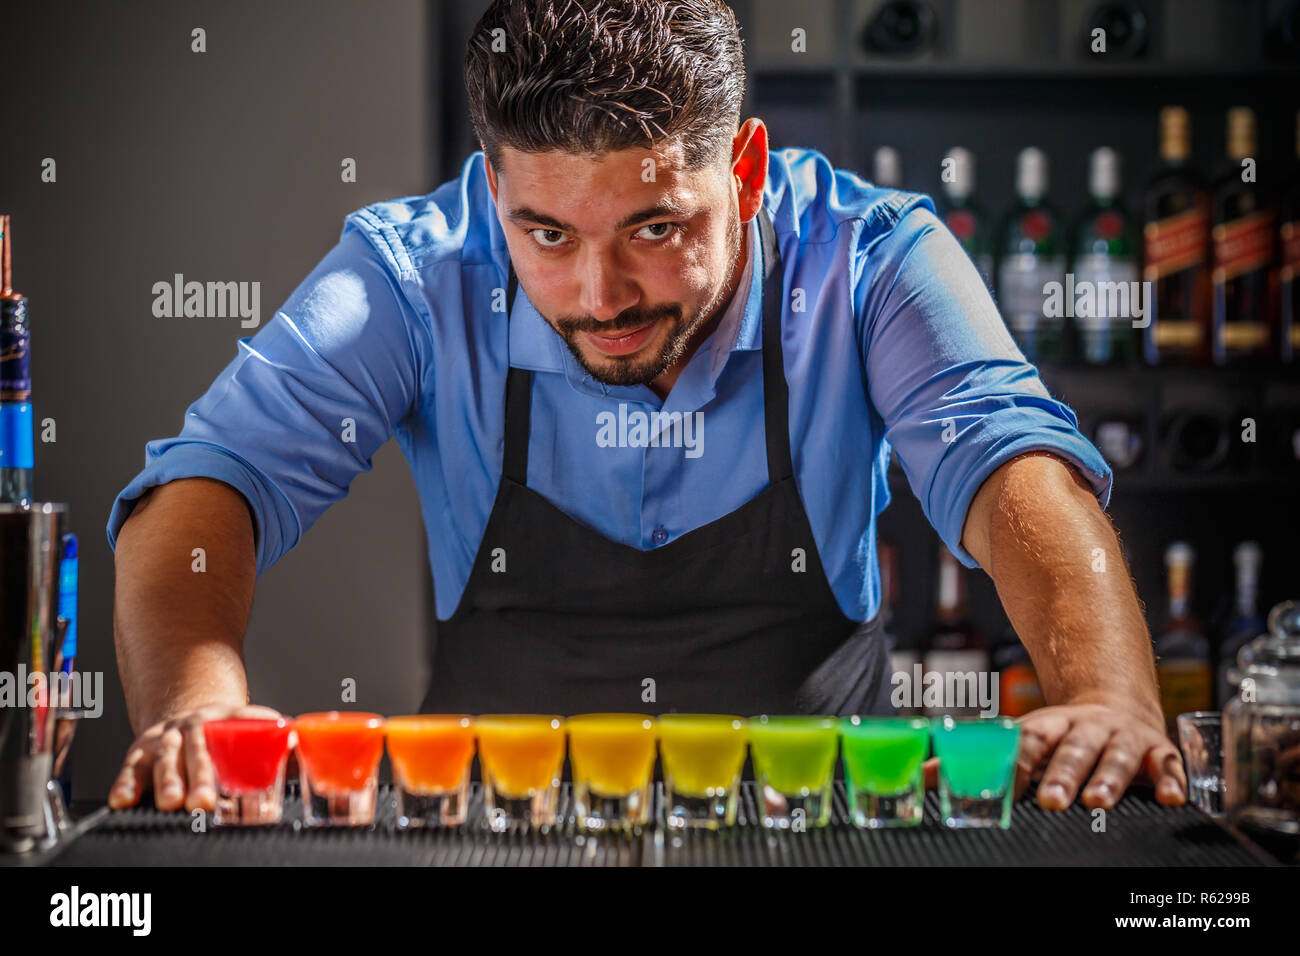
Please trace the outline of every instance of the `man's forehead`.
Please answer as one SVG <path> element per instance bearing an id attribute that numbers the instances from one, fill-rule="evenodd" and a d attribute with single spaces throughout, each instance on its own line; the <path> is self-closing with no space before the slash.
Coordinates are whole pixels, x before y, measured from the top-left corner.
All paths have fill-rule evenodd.
<path id="1" fill-rule="evenodd" d="M 577 154 L 561 151 L 526 153 L 503 146 L 500 171 L 505 215 L 516 223 L 531 222 L 566 231 L 593 232 L 625 228 L 641 220 L 659 217 L 695 215 L 704 203 L 704 184 L 710 170 L 686 168 L 680 146 L 659 150 L 638 148 L 595 154 Z"/>
<path id="2" fill-rule="evenodd" d="M 639 179 L 643 169 L 653 169 L 655 174 L 688 175 L 685 149 L 680 143 L 674 142 L 650 148 L 638 147 L 595 153 L 574 152 L 560 149 L 543 151 L 522 151 L 503 144 L 499 150 L 502 169 L 497 172 L 516 173 L 521 176 L 552 170 L 560 166 L 567 168 L 588 168 L 605 172 L 636 170 Z"/>

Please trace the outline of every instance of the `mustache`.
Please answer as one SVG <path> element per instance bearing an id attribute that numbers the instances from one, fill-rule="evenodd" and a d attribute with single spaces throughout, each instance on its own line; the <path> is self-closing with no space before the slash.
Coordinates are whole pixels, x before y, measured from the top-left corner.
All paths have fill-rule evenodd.
<path id="1" fill-rule="evenodd" d="M 667 304 L 647 309 L 639 309 L 627 310 L 614 319 L 607 321 L 600 321 L 591 316 L 558 318 L 555 322 L 558 329 L 564 334 L 575 334 L 581 332 L 590 332 L 608 335 L 615 332 L 636 330 L 662 318 L 680 319 L 681 311 L 679 306 L 672 304 Z"/>

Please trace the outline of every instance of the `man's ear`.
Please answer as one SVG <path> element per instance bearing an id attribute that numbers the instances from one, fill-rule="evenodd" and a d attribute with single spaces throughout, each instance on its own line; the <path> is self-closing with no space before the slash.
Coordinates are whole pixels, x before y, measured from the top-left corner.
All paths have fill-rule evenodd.
<path id="1" fill-rule="evenodd" d="M 747 222 L 757 214 L 761 204 L 768 171 L 768 137 L 766 127 L 760 119 L 751 118 L 743 124 L 733 140 L 732 165 L 731 175 L 737 187 L 739 206 L 739 215 L 742 222 Z"/>

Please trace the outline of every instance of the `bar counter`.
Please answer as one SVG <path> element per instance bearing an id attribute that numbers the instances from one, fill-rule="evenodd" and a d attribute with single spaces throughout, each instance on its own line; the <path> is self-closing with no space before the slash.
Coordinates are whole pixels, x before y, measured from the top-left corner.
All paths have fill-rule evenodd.
<path id="1" fill-rule="evenodd" d="M 951 830 L 941 823 L 937 791 L 927 791 L 924 822 L 920 827 L 890 830 L 862 830 L 850 824 L 842 781 L 837 781 L 832 822 L 827 828 L 804 832 L 768 831 L 761 826 L 753 781 L 743 782 L 737 826 L 718 831 L 667 831 L 660 823 L 633 835 L 586 836 L 573 829 L 570 784 L 564 783 L 560 798 L 561 825 L 545 833 L 517 830 L 494 834 L 484 820 L 480 786 L 472 784 L 468 824 L 458 828 L 397 831 L 391 788 L 382 786 L 375 825 L 356 828 L 302 828 L 296 786 L 286 795 L 285 822 L 268 828 L 214 828 L 194 833 L 190 814 L 138 808 L 122 811 L 80 802 L 73 805 L 75 835 L 61 846 L 27 862 L 61 867 L 128 866 L 748 866 L 1278 866 L 1279 860 L 1237 830 L 1221 824 L 1190 805 L 1174 808 L 1157 805 L 1150 790 L 1131 789 L 1117 807 L 1105 814 L 1103 831 L 1091 812 L 1078 802 L 1064 812 L 1040 810 L 1030 792 L 1014 805 L 1012 826 L 1006 830 Z M 662 819 L 657 782 L 654 819 Z"/>

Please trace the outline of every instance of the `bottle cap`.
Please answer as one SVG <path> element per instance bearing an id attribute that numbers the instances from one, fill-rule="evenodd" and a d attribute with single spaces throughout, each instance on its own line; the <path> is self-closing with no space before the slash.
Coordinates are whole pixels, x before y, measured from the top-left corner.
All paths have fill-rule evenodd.
<path id="1" fill-rule="evenodd" d="M 1160 156 L 1167 161 L 1183 161 L 1190 155 L 1190 120 L 1186 109 L 1180 106 L 1169 106 L 1162 109 L 1159 115 L 1160 139 Z"/>
<path id="2" fill-rule="evenodd" d="M 1112 148 L 1104 146 L 1093 151 L 1090 157 L 1089 182 L 1090 193 L 1098 199 L 1107 200 L 1113 199 L 1119 193 L 1120 161 L 1118 153 Z"/>
<path id="3" fill-rule="evenodd" d="M 1233 553 L 1234 562 L 1238 568 L 1247 567 L 1257 568 L 1262 561 L 1262 549 L 1256 541 L 1243 541 L 1236 546 Z"/>
<path id="4" fill-rule="evenodd" d="M 889 188 L 899 188 L 901 181 L 901 164 L 898 152 L 890 146 L 882 146 L 875 151 L 874 158 L 874 179 L 877 186 Z"/>
<path id="5" fill-rule="evenodd" d="M 1043 151 L 1036 147 L 1028 147 L 1020 152 L 1017 161 L 1016 190 L 1023 199 L 1034 200 L 1040 199 L 1047 191 L 1048 181 L 1047 157 Z"/>
<path id="6" fill-rule="evenodd" d="M 1254 112 L 1246 107 L 1234 107 L 1228 111 L 1226 131 L 1227 155 L 1231 158 L 1237 160 L 1252 156 L 1256 150 L 1256 124 Z"/>
<path id="7" fill-rule="evenodd" d="M 975 164 L 973 154 L 965 148 L 958 146 L 951 149 L 945 154 L 943 186 L 946 193 L 950 198 L 958 200 L 968 198 L 975 190 Z"/>

